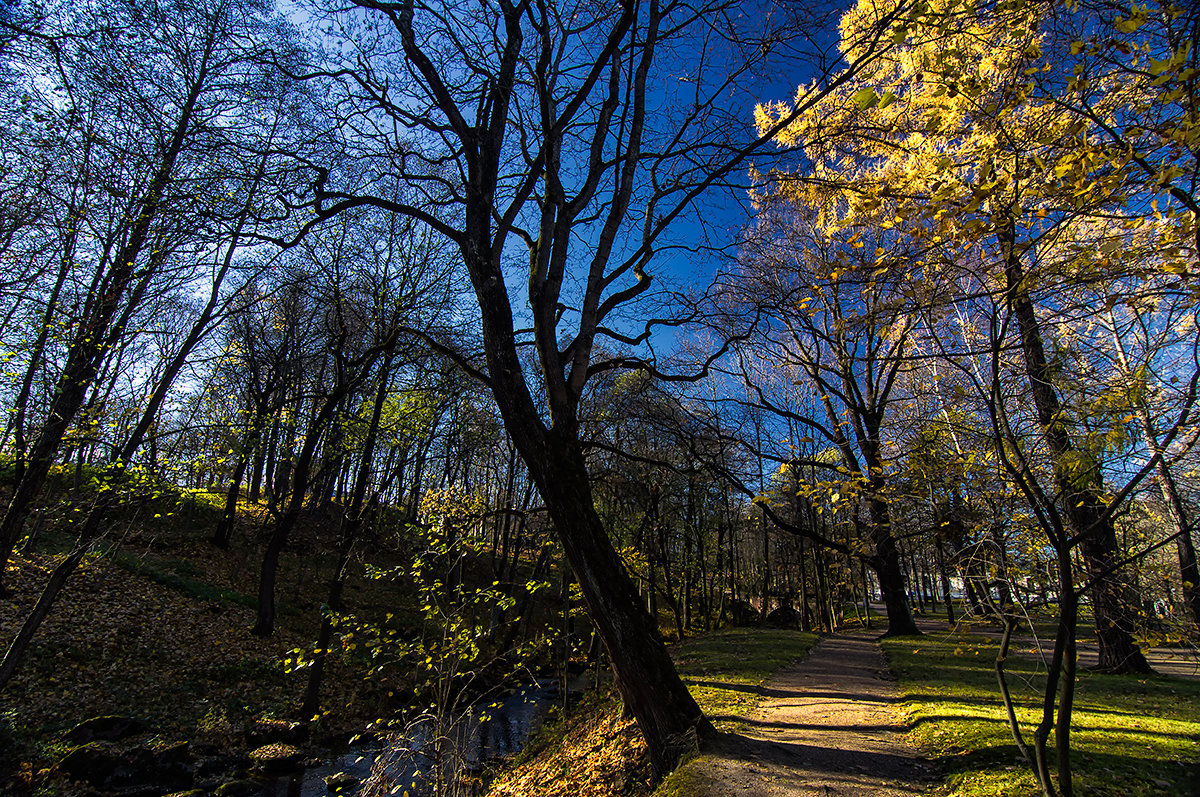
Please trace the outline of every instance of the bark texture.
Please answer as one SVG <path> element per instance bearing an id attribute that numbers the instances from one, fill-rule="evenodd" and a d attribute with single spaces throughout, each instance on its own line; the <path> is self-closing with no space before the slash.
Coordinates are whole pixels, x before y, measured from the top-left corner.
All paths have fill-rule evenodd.
<path id="1" fill-rule="evenodd" d="M 1073 542 L 1079 544 L 1089 576 L 1100 655 L 1099 670 L 1112 673 L 1146 673 L 1152 670 L 1134 639 L 1137 612 L 1130 590 L 1117 566 L 1120 554 L 1112 518 L 1099 493 L 1100 474 L 1081 471 L 1071 466 L 1078 460 L 1059 398 L 1051 379 L 1051 366 L 1048 361 L 1038 320 L 1029 292 L 1020 255 L 1016 250 L 1014 223 L 1010 220 L 998 232 L 1005 258 L 1005 272 L 1008 300 L 1018 327 L 1024 366 L 1045 445 L 1052 460 L 1060 510 L 1072 535 L 1072 541 L 1063 541 L 1069 548 Z"/>

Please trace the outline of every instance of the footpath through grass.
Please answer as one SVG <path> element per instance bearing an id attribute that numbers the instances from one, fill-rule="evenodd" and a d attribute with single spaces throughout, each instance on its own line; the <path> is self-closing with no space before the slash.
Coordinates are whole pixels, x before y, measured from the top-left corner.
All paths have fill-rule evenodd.
<path id="1" fill-rule="evenodd" d="M 719 731 L 733 731 L 740 725 L 740 716 L 754 707 L 759 701 L 761 684 L 775 672 L 805 655 L 818 638 L 815 634 L 787 630 L 752 628 L 734 628 L 711 633 L 684 642 L 675 649 L 674 654 L 678 671 L 695 699 Z"/>
<path id="2" fill-rule="evenodd" d="M 884 648 L 905 700 L 916 741 L 942 765 L 953 794 L 959 797 L 1025 797 L 1040 794 L 1034 777 L 1020 755 L 1007 724 L 993 668 L 999 644 L 980 636 L 934 636 L 883 640 Z M 1075 793 L 1092 797 L 1175 797 L 1200 793 L 1200 682 L 1170 677 L 1107 676 L 1084 672 L 1078 680 L 1072 738 Z M 1039 718 L 1044 672 L 1039 662 L 1010 655 L 1006 667 L 1027 744 L 1032 742 L 1032 730 Z"/>
<path id="3" fill-rule="evenodd" d="M 678 670 L 693 696 L 717 729 L 723 733 L 741 730 L 743 716 L 755 707 L 761 696 L 760 687 L 775 672 L 806 655 L 818 638 L 816 634 L 784 630 L 752 628 L 736 628 L 713 633 L 684 642 L 674 652 Z M 709 778 L 701 773 L 704 760 L 702 756 L 681 766 L 665 779 L 654 792 L 654 797 L 691 797 L 707 788 Z"/>
<path id="4" fill-rule="evenodd" d="M 534 797 L 538 795 L 569 795 L 581 797 L 648 794 L 649 790 L 644 745 L 634 723 L 620 718 L 620 707 L 614 691 L 589 701 L 567 720 L 542 731 L 519 760 L 494 783 L 490 794 L 496 797 Z M 774 629 L 738 628 L 708 633 L 673 646 L 672 652 L 680 674 L 698 703 L 720 731 L 736 730 L 742 716 L 759 701 L 761 684 L 776 671 L 805 655 L 818 638 L 813 634 Z M 686 765 L 667 778 L 655 793 L 656 797 L 688 797 L 697 793 L 695 776 Z"/>

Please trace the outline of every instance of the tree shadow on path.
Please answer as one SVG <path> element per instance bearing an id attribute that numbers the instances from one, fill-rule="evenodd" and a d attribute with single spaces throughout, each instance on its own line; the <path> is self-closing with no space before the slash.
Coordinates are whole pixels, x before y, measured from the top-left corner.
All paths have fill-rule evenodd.
<path id="1" fill-rule="evenodd" d="M 875 638 L 862 634 L 826 636 L 803 660 L 779 672 L 756 690 L 762 697 L 757 709 L 745 716 L 724 718 L 738 722 L 738 732 L 720 734 L 705 745 L 705 754 L 695 769 L 708 786 L 695 792 L 710 797 L 745 795 L 768 797 L 799 797 L 837 795 L 844 797 L 896 797 L 927 793 L 940 782 L 938 766 L 923 757 L 906 741 L 904 722 L 898 710 L 899 695 Z"/>

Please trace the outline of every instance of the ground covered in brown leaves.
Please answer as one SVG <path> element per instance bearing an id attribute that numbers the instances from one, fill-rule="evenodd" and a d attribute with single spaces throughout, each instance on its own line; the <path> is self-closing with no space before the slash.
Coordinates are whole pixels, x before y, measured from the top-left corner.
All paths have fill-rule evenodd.
<path id="1" fill-rule="evenodd" d="M 293 649 L 311 647 L 317 631 L 326 577 L 316 557 L 284 556 L 278 593 L 280 612 L 276 633 L 266 640 L 251 635 L 258 548 L 247 527 L 233 550 L 222 551 L 207 544 L 211 512 L 192 518 L 164 518 L 160 529 L 147 524 L 92 553 L 72 576 L 37 635 L 19 672 L 0 695 L 0 795 L 41 789 L 71 795 L 75 788 L 56 772 L 54 764 L 72 746 L 62 741 L 63 733 L 86 719 L 111 715 L 144 721 L 157 742 L 187 741 L 197 748 L 244 756 L 252 746 L 246 730 L 260 718 L 296 718 L 308 672 L 287 672 L 283 663 Z M 315 746 L 358 732 L 389 711 L 387 686 L 364 678 L 366 665 L 336 656 L 330 659 L 322 692 L 325 711 L 312 739 Z M 0 649 L 5 649 L 31 610 L 70 538 L 56 532 L 43 535 L 37 553 L 18 554 L 9 563 L 4 581 L 14 594 L 0 602 Z"/>
<path id="2" fill-rule="evenodd" d="M 491 787 L 490 797 L 605 797 L 645 795 L 650 793 L 645 743 L 634 722 L 621 718 L 620 706 L 611 693 L 591 698 L 561 725 L 546 727 L 540 736 L 534 739 L 515 765 L 508 769 Z"/>
<path id="3" fill-rule="evenodd" d="M 218 727 L 251 706 L 284 709 L 289 685 L 280 666 L 281 652 L 302 642 L 286 631 L 267 641 L 248 634 L 254 616 L 247 607 L 196 601 L 175 590 L 113 565 L 109 560 L 98 558 L 76 571 L 59 601 L 38 634 L 28 659 L 4 695 L 5 709 L 16 714 L 28 731 L 54 733 L 91 716 L 107 714 L 133 715 L 169 730 L 180 725 Z M 8 572 L 16 597 L 0 603 L 0 629 L 11 630 L 22 620 L 37 599 L 40 586 L 54 562 L 50 557 L 22 558 Z"/>

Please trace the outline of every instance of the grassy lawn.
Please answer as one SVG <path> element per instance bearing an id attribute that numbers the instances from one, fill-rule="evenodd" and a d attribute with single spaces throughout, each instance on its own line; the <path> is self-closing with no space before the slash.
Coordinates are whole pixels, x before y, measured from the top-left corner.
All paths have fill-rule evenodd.
<path id="1" fill-rule="evenodd" d="M 1035 779 L 1018 752 L 1005 718 L 993 669 L 998 644 L 993 641 L 973 636 L 934 636 L 885 640 L 883 645 L 903 693 L 917 743 L 941 761 L 954 794 L 967 797 L 1020 796 L 1040 794 Z M 1106 676 L 1082 672 L 1077 689 L 1072 738 L 1075 793 L 1103 797 L 1200 795 L 1200 682 L 1166 677 Z M 1031 743 L 1032 728 L 1040 716 L 1040 696 L 1044 678 L 1035 662 L 1010 656 L 1007 669 L 1027 743 Z"/>
<path id="2" fill-rule="evenodd" d="M 776 671 L 803 657 L 819 638 L 816 634 L 784 630 L 749 628 L 736 628 L 714 632 L 685 642 L 673 651 L 679 673 L 700 706 L 719 731 L 732 732 L 741 729 L 741 715 L 753 709 L 759 700 L 759 687 Z M 704 755 L 674 770 L 655 790 L 654 797 L 689 797 L 709 787 L 711 780 L 703 771 Z"/>
<path id="3" fill-rule="evenodd" d="M 681 676 L 702 709 L 720 731 L 733 731 L 739 726 L 739 716 L 754 707 L 759 698 L 759 687 L 771 674 L 805 655 L 818 638 L 815 634 L 787 630 L 748 628 L 733 628 L 710 633 L 686 641 L 672 651 Z"/>

